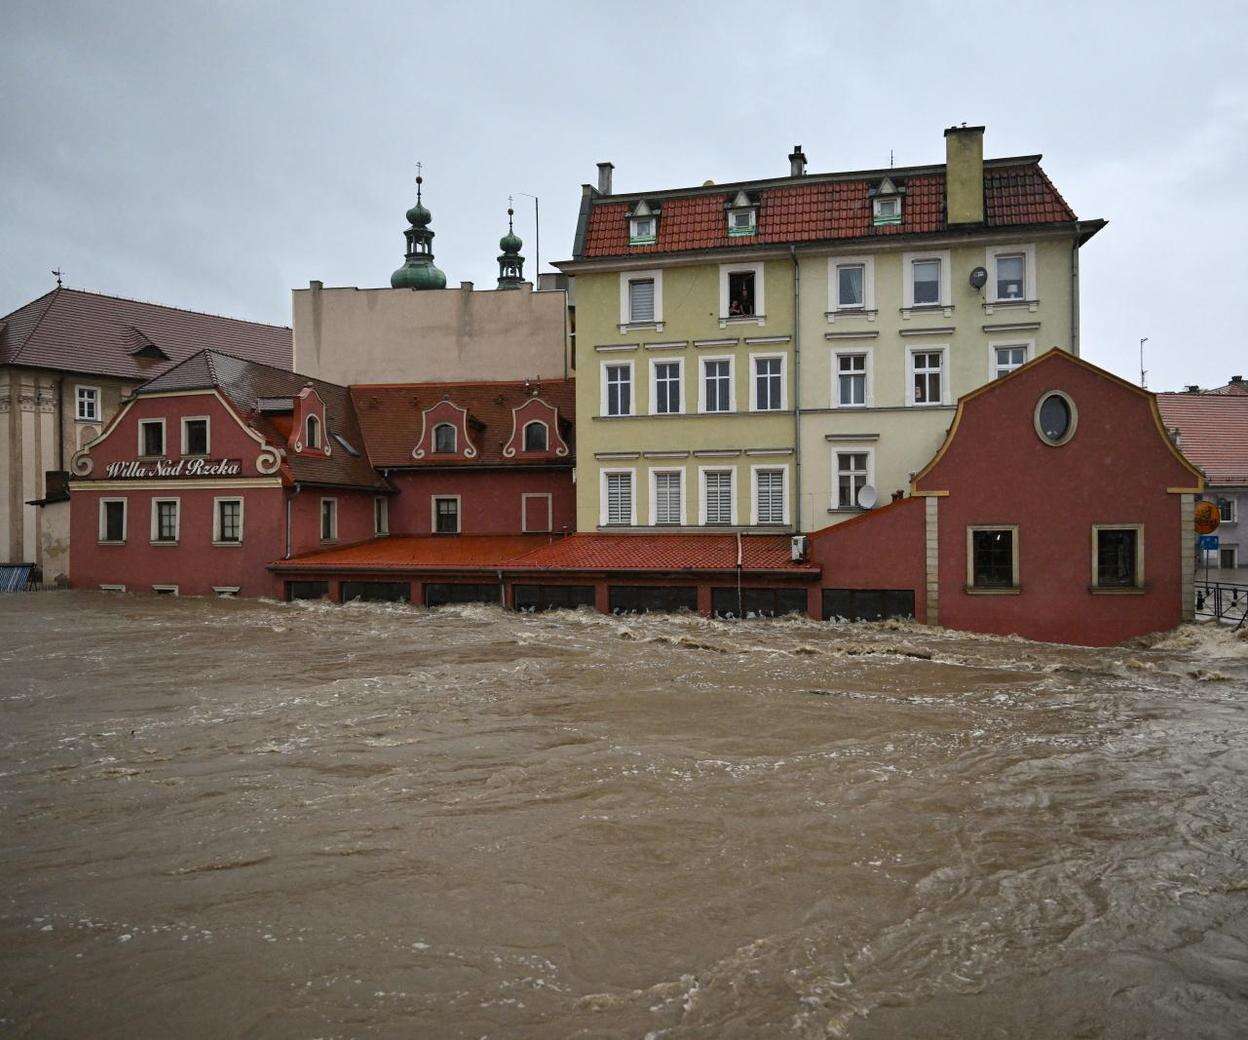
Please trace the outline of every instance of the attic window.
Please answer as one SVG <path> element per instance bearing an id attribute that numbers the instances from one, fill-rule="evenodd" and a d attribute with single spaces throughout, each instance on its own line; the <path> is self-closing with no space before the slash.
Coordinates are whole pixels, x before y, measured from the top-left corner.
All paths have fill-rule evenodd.
<path id="1" fill-rule="evenodd" d="M 878 186 L 871 191 L 873 211 L 873 224 L 877 226 L 898 225 L 902 223 L 902 196 L 904 188 L 899 189 L 887 176 Z"/>
<path id="2" fill-rule="evenodd" d="M 635 208 L 629 219 L 630 245 L 638 245 L 653 244 L 657 239 L 657 214 L 651 210 L 645 200 L 641 200 Z"/>
<path id="3" fill-rule="evenodd" d="M 757 207 L 744 191 L 739 191 L 727 210 L 728 232 L 730 237 L 749 236 L 756 234 L 757 226 Z"/>
<path id="4" fill-rule="evenodd" d="M 319 448 L 321 444 L 320 423 L 316 415 L 308 415 L 305 428 L 307 447 L 312 449 Z"/>

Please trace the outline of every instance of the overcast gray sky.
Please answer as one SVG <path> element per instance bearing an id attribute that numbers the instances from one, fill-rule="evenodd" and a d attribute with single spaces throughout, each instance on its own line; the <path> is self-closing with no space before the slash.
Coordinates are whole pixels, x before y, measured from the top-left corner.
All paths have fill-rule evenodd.
<path id="1" fill-rule="evenodd" d="M 64 266 L 68 285 L 288 325 L 291 289 L 318 277 L 327 284 L 382 286 L 402 259 L 403 213 L 414 197 L 414 162 L 423 160 L 438 262 L 450 280 L 492 285 L 509 192 L 541 195 L 543 261 L 569 256 L 581 183 L 594 179 L 596 160 L 614 161 L 616 190 L 637 190 L 785 174 L 792 144 L 803 143 L 813 172 L 877 167 L 943 161 L 943 127 L 961 121 L 987 124 L 987 155 L 1043 152 L 1045 169 L 1081 217 L 1106 217 L 1111 224 L 1083 250 L 1083 353 L 1122 375 L 1138 379 L 1138 338 L 1146 335 L 1151 388 L 1217 384 L 1248 369 L 1248 353 L 1240 337 L 1248 198 L 1237 186 L 1248 161 L 1248 14 L 1232 4 L 1205 18 L 1172 3 L 1121 5 L 933 4 L 456 4 L 85 3 L 7 2 L 0 43 L 0 314 L 49 289 L 53 267 Z M 517 207 L 532 274 L 532 201 L 517 195 Z"/>

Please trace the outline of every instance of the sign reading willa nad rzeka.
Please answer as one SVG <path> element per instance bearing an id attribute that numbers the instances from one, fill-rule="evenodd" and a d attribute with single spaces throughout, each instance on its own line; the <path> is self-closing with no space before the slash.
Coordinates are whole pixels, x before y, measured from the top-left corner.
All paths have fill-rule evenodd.
<path id="1" fill-rule="evenodd" d="M 105 467 L 105 479 L 167 479 L 209 477 L 226 477 L 239 476 L 242 471 L 241 461 L 229 459 L 190 458 L 173 461 L 167 460 L 112 462 Z"/>

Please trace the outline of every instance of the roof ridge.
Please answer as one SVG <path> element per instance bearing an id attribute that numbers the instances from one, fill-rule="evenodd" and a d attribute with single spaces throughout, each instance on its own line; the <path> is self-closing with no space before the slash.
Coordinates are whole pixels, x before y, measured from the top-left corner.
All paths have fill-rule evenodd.
<path id="1" fill-rule="evenodd" d="M 131 297 L 121 296 L 96 290 L 67 287 L 61 287 L 52 292 L 64 291 L 128 302 L 196 315 L 216 318 L 237 323 L 291 331 L 290 326 L 282 325 L 225 315 L 210 311 L 198 310 Z"/>
<path id="2" fill-rule="evenodd" d="M 63 287 L 59 285 L 44 296 L 50 298 L 21 345 L 14 352 L 7 362 L 11 364 L 15 363 L 25 348 L 31 341 L 54 304 L 58 295 L 63 291 Z M 37 302 L 45 297 L 41 297 L 32 302 Z M 5 316 L 7 325 L 7 320 L 12 314 Z"/>

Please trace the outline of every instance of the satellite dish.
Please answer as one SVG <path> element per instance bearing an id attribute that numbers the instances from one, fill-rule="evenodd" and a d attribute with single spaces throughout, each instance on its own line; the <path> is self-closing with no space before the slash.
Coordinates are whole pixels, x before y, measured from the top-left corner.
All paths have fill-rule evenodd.
<path id="1" fill-rule="evenodd" d="M 863 486 L 858 493 L 858 504 L 864 509 L 870 510 L 877 504 L 878 498 L 878 493 L 874 486 L 868 484 Z"/>
<path id="2" fill-rule="evenodd" d="M 977 291 L 982 289 L 986 283 L 988 278 L 988 272 L 984 267 L 980 266 L 973 269 L 969 277 L 970 285 Z"/>

